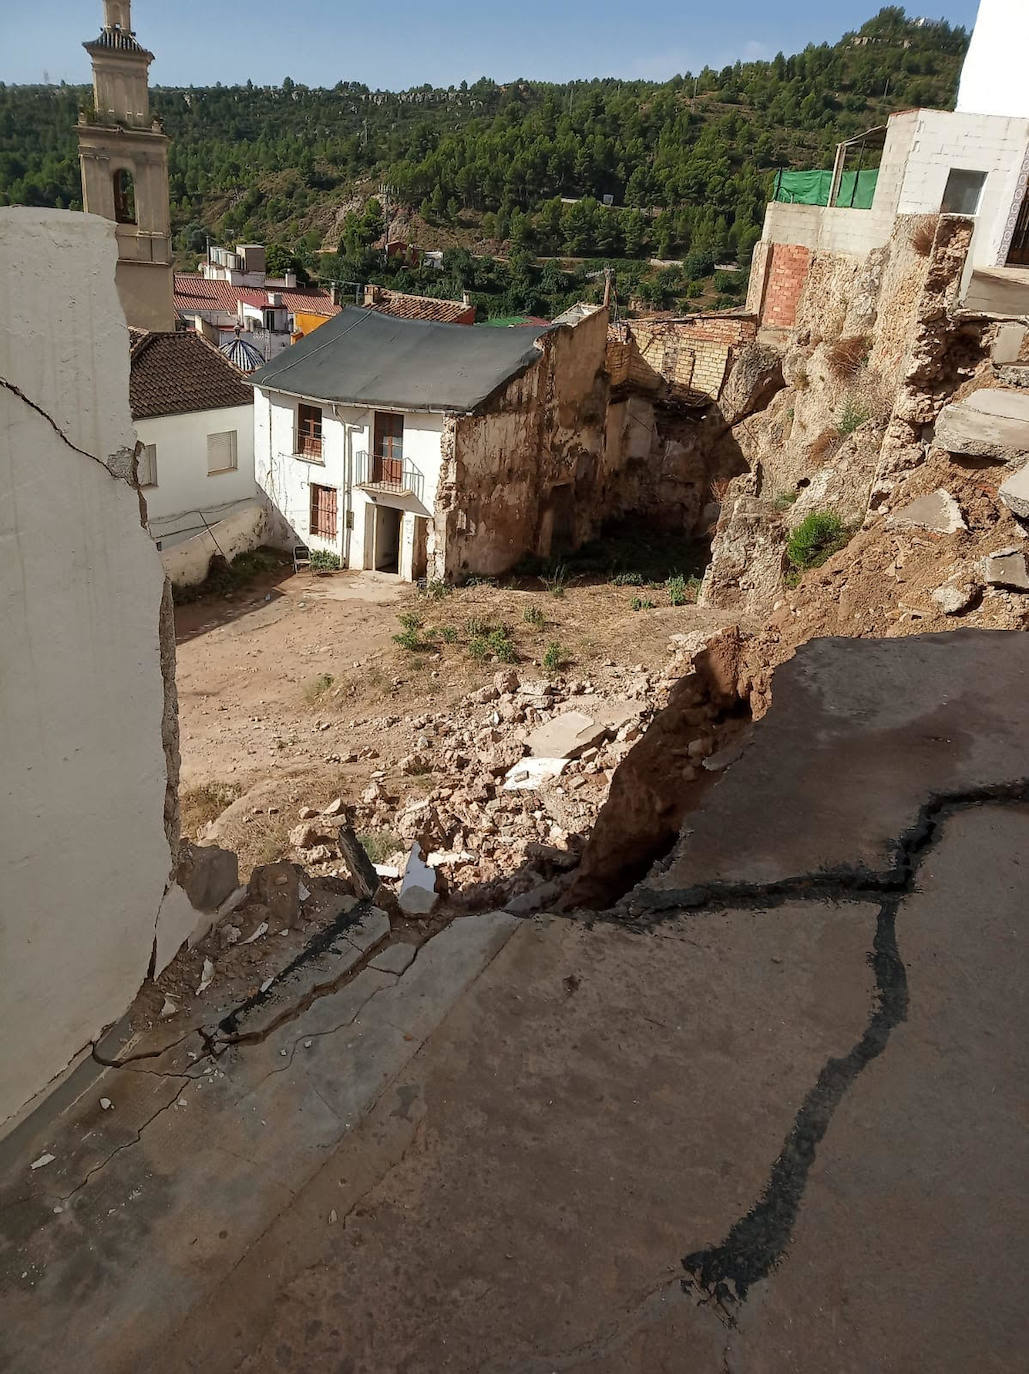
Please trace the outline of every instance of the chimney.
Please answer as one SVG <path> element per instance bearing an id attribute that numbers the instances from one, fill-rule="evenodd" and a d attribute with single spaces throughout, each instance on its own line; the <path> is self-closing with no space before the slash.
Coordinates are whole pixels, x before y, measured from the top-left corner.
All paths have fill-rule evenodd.
<path id="1" fill-rule="evenodd" d="M 330 286 L 329 292 L 331 301 L 333 305 L 338 304 L 338 286 L 334 281 Z"/>
<path id="2" fill-rule="evenodd" d="M 281 307 L 282 303 L 281 293 L 274 291 L 268 291 L 267 294 L 269 306 L 277 308 Z"/>
<path id="3" fill-rule="evenodd" d="M 463 290 L 461 296 L 461 302 L 465 307 L 470 306 L 471 302 L 470 300 L 469 293 L 465 290 Z"/>
<path id="4" fill-rule="evenodd" d="M 284 277 L 284 283 L 286 288 L 293 289 L 297 287 L 297 275 L 295 271 L 290 270 L 285 272 Z"/>

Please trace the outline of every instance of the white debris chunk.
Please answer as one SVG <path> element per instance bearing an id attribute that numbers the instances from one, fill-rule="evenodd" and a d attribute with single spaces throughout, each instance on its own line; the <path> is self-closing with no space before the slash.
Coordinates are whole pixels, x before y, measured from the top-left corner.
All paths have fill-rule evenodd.
<path id="1" fill-rule="evenodd" d="M 46 1166 L 55 1160 L 56 1156 L 51 1153 L 44 1153 L 31 1163 L 30 1167 L 33 1171 Z"/>
<path id="2" fill-rule="evenodd" d="M 203 967 L 201 979 L 196 991 L 198 995 L 203 993 L 210 985 L 214 978 L 215 971 L 215 967 L 213 963 L 210 959 L 205 957 Z"/>
<path id="3" fill-rule="evenodd" d="M 265 921 L 259 924 L 249 937 L 242 941 L 242 944 L 247 945 L 253 943 L 267 933 L 269 928 L 268 923 Z"/>
<path id="4" fill-rule="evenodd" d="M 178 1009 L 177 1003 L 170 997 L 166 995 L 162 1009 L 160 1014 L 161 1018 L 166 1018 L 175 1014 Z"/>
<path id="5" fill-rule="evenodd" d="M 107 1111 L 112 1110 L 114 1105 L 111 1099 L 102 1096 L 99 1100 L 99 1104 L 102 1110 Z"/>
<path id="6" fill-rule="evenodd" d="M 435 870 L 423 860 L 420 846 L 416 840 L 412 845 L 402 881 L 398 901 L 400 908 L 405 914 L 415 916 L 428 915 L 436 905 L 438 898 L 435 888 L 436 878 Z"/>
<path id="7" fill-rule="evenodd" d="M 272 985 L 274 981 L 274 976 L 266 979 L 260 986 L 260 992 L 263 993 L 267 991 Z"/>
<path id="8" fill-rule="evenodd" d="M 545 783 L 562 775 L 570 760 L 566 758 L 538 757 L 528 757 L 519 761 L 507 772 L 503 786 L 504 791 L 523 790 L 535 790 Z"/>
<path id="9" fill-rule="evenodd" d="M 338 1220 L 338 1212 L 334 1208 L 329 1211 L 328 1220 L 329 1224 L 335 1224 Z"/>

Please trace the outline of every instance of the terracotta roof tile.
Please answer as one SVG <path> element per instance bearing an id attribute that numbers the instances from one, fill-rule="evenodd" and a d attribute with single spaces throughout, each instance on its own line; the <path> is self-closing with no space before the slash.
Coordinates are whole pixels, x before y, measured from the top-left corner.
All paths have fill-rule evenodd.
<path id="1" fill-rule="evenodd" d="M 447 323 L 474 323 L 475 311 L 473 306 L 445 299 L 426 297 L 393 291 L 386 288 L 376 288 L 372 300 L 366 303 L 369 307 L 398 318 L 419 319 Z"/>
<path id="2" fill-rule="evenodd" d="M 185 311 L 221 310 L 236 314 L 238 301 L 260 308 L 268 306 L 268 294 L 273 291 L 280 296 L 284 308 L 293 311 L 308 311 L 332 316 L 339 313 L 340 306 L 333 304 L 329 293 L 317 287 L 301 287 L 291 288 L 270 286 L 266 289 L 235 286 L 225 280 L 207 280 L 201 274 L 176 272 L 174 276 L 174 302 L 176 310 Z"/>
<path id="3" fill-rule="evenodd" d="M 196 332 L 150 332 L 133 330 L 130 354 L 130 407 L 134 420 L 249 404 L 253 403 L 253 390 L 238 369 L 216 348 Z"/>

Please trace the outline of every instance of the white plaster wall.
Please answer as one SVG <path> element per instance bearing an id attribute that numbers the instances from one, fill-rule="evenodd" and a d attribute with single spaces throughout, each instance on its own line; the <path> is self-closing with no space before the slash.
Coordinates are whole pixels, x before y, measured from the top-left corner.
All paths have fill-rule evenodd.
<path id="1" fill-rule="evenodd" d="M 404 411 L 404 461 L 416 469 L 422 476 L 422 500 L 379 492 L 367 493 L 356 486 L 361 474 L 360 455 L 370 452 L 373 440 L 374 411 L 323 403 L 322 462 L 294 456 L 297 400 L 281 393 L 256 389 L 255 396 L 254 430 L 256 483 L 300 539 L 310 547 L 335 552 L 348 567 L 372 567 L 371 549 L 366 547 L 367 509 L 376 504 L 387 505 L 427 517 L 432 515 L 441 469 L 441 444 L 444 416 Z M 337 532 L 335 541 L 310 535 L 310 488 L 312 483 L 337 488 Z M 346 510 L 353 512 L 352 530 L 347 529 Z"/>
<path id="2" fill-rule="evenodd" d="M 230 561 L 238 554 L 258 547 L 263 541 L 268 522 L 265 508 L 255 500 L 233 511 L 224 518 L 213 523 L 210 528 L 161 551 L 161 561 L 165 573 L 175 587 L 199 584 L 206 578 L 212 556 L 219 553 Z"/>
<path id="3" fill-rule="evenodd" d="M 128 405 L 128 336 L 115 288 L 115 224 L 94 216 L 47 210 L 0 208 L 0 375 L 8 385 L 0 385 L 0 620 L 3 636 L 0 706 L 0 1039 L 0 1122 L 8 1120 L 128 1006 L 147 972 L 172 859 L 163 816 L 168 766 L 162 744 L 163 685 L 158 624 L 164 580 L 157 552 L 141 521 L 138 492 L 104 465 L 126 473 L 135 441 Z"/>
<path id="4" fill-rule="evenodd" d="M 959 112 L 1011 116 L 1029 117 L 1029 83 L 1026 78 L 1026 58 L 1029 53 L 1029 4 L 1024 0 L 980 0 L 979 10 L 961 75 L 956 107 Z"/>
<path id="5" fill-rule="evenodd" d="M 254 468 L 254 421 L 252 404 L 138 420 L 135 427 L 140 442 L 157 446 L 157 485 L 143 488 L 149 518 L 153 521 L 165 521 L 173 515 L 195 513 L 234 501 L 252 498 L 256 495 Z M 237 432 L 237 469 L 208 475 L 207 440 L 209 434 L 233 430 Z"/>

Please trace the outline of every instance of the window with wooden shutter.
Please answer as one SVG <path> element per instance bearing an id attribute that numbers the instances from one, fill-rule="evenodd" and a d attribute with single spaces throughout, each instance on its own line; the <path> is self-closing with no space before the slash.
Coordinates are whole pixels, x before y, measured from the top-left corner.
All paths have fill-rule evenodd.
<path id="1" fill-rule="evenodd" d="M 137 460 L 138 485 L 142 488 L 157 486 L 156 454 L 157 450 L 156 444 L 144 444 Z"/>
<path id="2" fill-rule="evenodd" d="M 297 412 L 297 431 L 296 454 L 318 459 L 322 458 L 322 411 L 320 407 L 300 403 Z"/>
<path id="3" fill-rule="evenodd" d="M 310 488 L 310 535 L 335 540 L 337 533 L 337 492 L 335 488 L 312 484 Z"/>
<path id="4" fill-rule="evenodd" d="M 208 434 L 207 441 L 208 476 L 237 469 L 237 430 Z"/>

